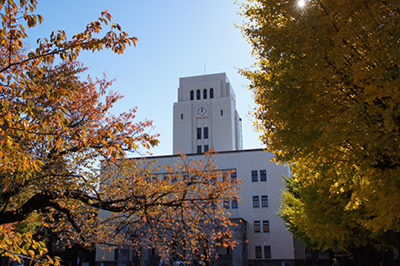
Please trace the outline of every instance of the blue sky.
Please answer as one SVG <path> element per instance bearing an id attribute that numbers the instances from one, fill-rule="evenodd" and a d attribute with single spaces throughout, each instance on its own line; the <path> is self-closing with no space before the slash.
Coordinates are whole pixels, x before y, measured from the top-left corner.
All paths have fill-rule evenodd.
<path id="1" fill-rule="evenodd" d="M 255 107 L 251 92 L 244 87 L 248 84 L 248 80 L 239 74 L 237 68 L 247 68 L 253 64 L 254 59 L 251 55 L 251 47 L 241 34 L 240 30 L 234 27 L 234 23 L 241 24 L 242 19 L 237 13 L 240 7 L 231 0 L 156 0 L 152 1 L 136 0 L 117 0 L 113 1 L 93 0 L 39 0 L 37 12 L 44 17 L 44 22 L 29 32 L 31 46 L 35 47 L 37 37 L 49 37 L 52 30 L 65 30 L 68 36 L 84 30 L 87 23 L 96 20 L 102 11 L 107 10 L 111 13 L 114 21 L 120 24 L 123 30 L 139 39 L 136 47 L 128 47 L 124 54 L 118 55 L 108 51 L 82 53 L 78 60 L 90 67 L 89 75 L 101 77 L 103 72 L 107 72 L 108 79 L 117 79 L 111 89 L 125 96 L 113 109 L 113 113 L 118 114 L 136 106 L 138 107 L 137 120 L 150 119 L 154 121 L 155 132 L 160 133 L 160 145 L 152 150 L 153 155 L 167 155 L 172 153 L 172 119 L 173 103 L 177 101 L 177 89 L 179 85 L 179 77 L 226 72 L 236 94 L 237 108 L 243 120 L 244 149 L 263 147 L 252 125 L 253 118 L 247 114 Z"/>

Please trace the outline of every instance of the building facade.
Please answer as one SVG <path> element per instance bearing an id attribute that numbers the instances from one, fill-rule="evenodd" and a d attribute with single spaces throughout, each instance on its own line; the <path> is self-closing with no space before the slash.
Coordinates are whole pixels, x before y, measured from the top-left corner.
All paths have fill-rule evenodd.
<path id="1" fill-rule="evenodd" d="M 179 152 L 195 160 L 204 158 L 203 152 L 213 148 L 218 152 L 215 158 L 215 163 L 218 171 L 234 171 L 234 175 L 241 181 L 238 193 L 240 197 L 240 203 L 234 199 L 224 204 L 226 212 L 230 212 L 232 219 L 242 222 L 233 231 L 238 244 L 234 250 L 227 250 L 222 247 L 215 247 L 214 253 L 218 252 L 221 259 L 219 265 L 249 266 L 266 265 L 294 265 L 295 257 L 294 239 L 287 230 L 282 220 L 277 213 L 281 204 L 281 196 L 284 185 L 282 177 L 290 174 L 289 167 L 271 162 L 272 154 L 262 149 L 243 150 L 241 128 L 241 120 L 237 111 L 235 94 L 225 73 L 182 78 L 180 79 L 178 91 L 178 99 L 173 108 L 173 154 L 166 156 L 154 156 L 146 157 L 147 161 L 156 160 L 156 166 L 171 165 L 177 162 Z M 104 266 L 108 262 L 112 263 L 117 256 L 111 252 L 99 250 L 96 256 L 97 266 Z M 159 265 L 155 258 L 147 251 L 142 251 L 142 265 Z M 160 170 L 156 174 L 161 176 L 165 174 Z M 131 259 L 126 253 L 125 259 Z"/>
<path id="2" fill-rule="evenodd" d="M 173 154 L 180 152 L 184 154 L 199 153 L 205 152 L 212 147 L 217 151 L 230 151 L 243 149 L 242 140 L 241 120 L 236 109 L 236 97 L 229 81 L 225 73 L 217 74 L 180 78 L 178 93 L 178 101 L 174 103 L 173 112 Z"/>

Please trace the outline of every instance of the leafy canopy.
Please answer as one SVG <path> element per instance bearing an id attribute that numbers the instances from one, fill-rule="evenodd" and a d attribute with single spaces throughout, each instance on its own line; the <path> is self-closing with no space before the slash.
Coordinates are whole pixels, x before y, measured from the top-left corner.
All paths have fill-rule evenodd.
<path id="1" fill-rule="evenodd" d="M 400 7 L 398 1 L 348 0 L 308 0 L 302 8 L 296 1 L 266 0 L 256 0 L 242 6 L 242 14 L 247 20 L 241 30 L 252 45 L 254 55 L 258 60 L 254 68 L 241 71 L 251 82 L 250 86 L 257 104 L 255 115 L 257 119 L 256 128 L 263 133 L 262 140 L 270 151 L 276 153 L 276 161 L 292 163 L 293 185 L 298 189 L 297 205 L 290 206 L 291 199 L 287 193 L 282 212 L 286 217 L 313 241 L 324 247 L 354 243 L 351 239 L 355 236 L 336 231 L 335 224 L 342 224 L 352 228 L 359 227 L 360 231 L 378 233 L 385 236 L 385 240 L 398 247 L 400 230 L 399 223 L 400 191 L 398 186 L 400 173 L 399 133 L 400 119 L 399 61 L 400 57 L 399 43 L 400 35 Z M 323 227 L 318 221 L 335 221 L 337 216 L 341 217 L 339 223 L 328 223 Z"/>
<path id="2" fill-rule="evenodd" d="M 36 228 L 47 228 L 59 234 L 61 239 L 89 244 L 134 245 L 167 245 L 166 230 L 181 232 L 181 239 L 188 235 L 219 237 L 215 231 L 200 233 L 202 224 L 209 223 L 224 229 L 230 224 L 221 213 L 218 202 L 233 194 L 232 183 L 217 178 L 218 174 L 209 160 L 203 163 L 185 162 L 173 169 L 185 166 L 184 170 L 169 170 L 175 176 L 187 172 L 202 177 L 201 181 L 172 183 L 168 180 L 152 183 L 148 180 L 156 169 L 144 163 L 140 164 L 126 159 L 129 152 L 139 152 L 142 147 L 146 150 L 158 144 L 157 135 L 148 133 L 152 128 L 152 121 L 134 122 L 136 108 L 116 116 L 109 111 L 122 96 L 109 90 L 111 82 L 104 77 L 97 79 L 82 79 L 85 67 L 75 60 L 82 50 L 96 51 L 110 49 L 118 54 L 122 54 L 127 45 L 135 45 L 137 38 L 128 36 L 106 11 L 95 21 L 88 24 L 83 32 L 75 34 L 69 41 L 64 31 L 60 30 L 38 41 L 37 47 L 27 47 L 25 41 L 28 37 L 24 27 L 34 27 L 44 19 L 34 12 L 37 4 L 36 0 L 0 1 L 0 158 L 0 253 L 18 260 L 23 256 L 36 263 L 60 263 L 48 257 L 43 257 L 46 251 L 45 245 L 31 237 Z M 114 213 L 106 219 L 99 214 L 100 209 Z M 103 175 L 95 166 L 99 160 L 103 160 Z M 137 238 L 134 234 L 147 236 Z"/>

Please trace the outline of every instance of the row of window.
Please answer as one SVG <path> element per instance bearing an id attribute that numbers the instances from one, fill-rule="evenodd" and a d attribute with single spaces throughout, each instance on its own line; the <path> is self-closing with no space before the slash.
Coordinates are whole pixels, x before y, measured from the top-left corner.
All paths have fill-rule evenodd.
<path id="1" fill-rule="evenodd" d="M 203 152 L 203 147 L 200 145 L 198 145 L 197 148 L 197 153 L 200 154 Z M 209 149 L 209 145 L 204 145 L 204 152 L 207 152 Z"/>
<path id="2" fill-rule="evenodd" d="M 264 248 L 264 258 L 271 258 L 271 246 L 263 246 Z M 258 258 L 262 258 L 262 246 L 255 246 L 255 257 Z"/>
<path id="3" fill-rule="evenodd" d="M 201 91 L 199 88 L 196 92 L 196 99 L 199 100 L 201 99 Z M 209 95 L 210 99 L 213 98 L 214 98 L 214 91 L 212 87 L 209 91 Z M 207 99 L 208 91 L 209 90 L 205 89 L 203 91 L 203 99 Z M 190 92 L 190 100 L 194 100 L 194 92 L 192 89 Z"/>
<path id="4" fill-rule="evenodd" d="M 236 198 L 235 197 L 231 199 L 233 200 L 231 202 L 229 199 L 224 201 L 224 208 L 227 209 L 231 208 L 233 209 L 237 209 L 238 207 L 238 202 Z"/>
<path id="5" fill-rule="evenodd" d="M 258 196 L 253 196 L 253 208 L 259 208 L 260 206 L 260 196 L 256 195 Z M 266 195 L 262 195 L 261 198 L 261 207 L 268 207 L 268 196 Z"/>
<path id="6" fill-rule="evenodd" d="M 208 139 L 209 135 L 209 132 L 208 127 L 203 127 L 205 128 L 197 128 L 197 139 L 203 139 L 201 138 Z M 200 145 L 198 145 L 197 148 L 197 153 L 199 154 L 203 152 L 207 152 L 209 150 L 209 146 L 208 145 L 204 145 L 204 147 Z"/>
<path id="7" fill-rule="evenodd" d="M 204 133 L 203 136 L 204 139 L 208 139 L 209 134 L 208 133 L 208 127 L 204 127 L 202 131 L 202 128 L 197 128 L 197 139 L 202 139 L 202 132 Z"/>
<path id="8" fill-rule="evenodd" d="M 233 209 L 238 208 L 238 203 L 236 198 L 233 198 L 231 202 L 229 199 L 224 201 L 224 208 L 227 209 L 231 208 Z M 260 196 L 253 196 L 253 208 L 259 208 L 260 206 Z M 268 207 L 268 196 L 266 195 L 262 195 L 261 198 L 261 207 Z"/>
<path id="9" fill-rule="evenodd" d="M 256 182 L 260 181 L 263 182 L 267 181 L 267 174 L 266 170 L 262 170 L 258 171 L 256 170 L 252 170 L 251 173 L 252 178 L 252 182 Z"/>
<path id="10" fill-rule="evenodd" d="M 200 179 L 203 177 L 199 176 L 192 175 L 186 174 L 184 174 L 180 176 L 174 175 L 152 175 L 151 177 L 151 181 L 154 182 L 158 182 L 165 181 L 169 180 L 170 182 L 174 183 L 181 180 L 184 180 L 186 183 L 190 181 L 193 182 L 200 178 Z"/>
<path id="11" fill-rule="evenodd" d="M 174 182 L 178 181 L 178 180 L 177 176 L 173 175 L 172 174 L 172 178 L 167 175 L 160 174 L 158 175 L 152 175 L 151 177 L 151 181 L 155 182 L 162 181 L 162 180 L 165 181 L 171 178 L 171 181 Z M 188 180 L 190 179 L 192 181 L 196 180 L 197 177 L 194 175 L 184 174 L 183 173 L 181 178 L 184 180 Z M 236 171 L 235 171 L 230 174 L 232 184 L 237 182 L 237 175 Z M 226 175 L 223 175 L 223 178 L 226 178 Z M 237 200 L 236 201 L 237 203 Z"/>
<path id="12" fill-rule="evenodd" d="M 198 145 L 197 148 L 197 153 L 207 152 L 209 149 L 209 145 L 203 145 L 205 146 Z M 268 207 L 268 197 L 267 195 L 263 195 L 262 197 L 261 195 L 261 207 Z M 260 200 L 259 196 L 253 196 L 253 207 L 258 208 L 256 207 L 260 207 Z M 266 170 L 260 170 L 260 181 L 266 181 L 267 179 Z M 235 171 L 231 173 L 231 181 L 233 182 L 237 182 L 237 172 Z M 253 182 L 257 182 L 254 177 L 256 175 L 258 181 L 258 171 L 256 171 L 258 170 L 252 171 L 252 180 Z M 208 129 L 206 126 L 203 131 L 204 133 L 204 138 L 207 139 L 208 137 Z M 201 139 L 201 128 L 198 128 L 197 132 L 198 136 L 197 134 L 198 139 Z"/>
<path id="13" fill-rule="evenodd" d="M 269 220 L 263 220 L 261 225 L 261 221 L 260 220 L 256 220 L 255 222 L 254 220 L 254 233 L 261 233 L 261 232 L 265 233 L 269 233 L 270 231 L 270 227 Z M 262 224 L 262 229 L 261 227 Z"/>

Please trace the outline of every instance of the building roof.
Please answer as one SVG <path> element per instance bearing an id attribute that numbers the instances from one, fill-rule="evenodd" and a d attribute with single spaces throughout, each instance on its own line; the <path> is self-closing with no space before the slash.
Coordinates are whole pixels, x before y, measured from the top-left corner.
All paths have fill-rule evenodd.
<path id="1" fill-rule="evenodd" d="M 262 151 L 267 152 L 265 148 L 259 148 L 257 149 L 249 149 L 239 150 L 223 151 L 215 152 L 216 155 L 220 154 L 239 153 L 245 153 L 258 151 Z M 128 159 L 153 159 L 170 158 L 179 157 L 183 154 L 172 154 L 173 155 L 160 155 L 152 156 L 136 157 L 132 157 Z M 200 156 L 204 156 L 204 153 L 191 153 L 189 154 L 184 154 L 185 155 L 189 157 Z"/>

